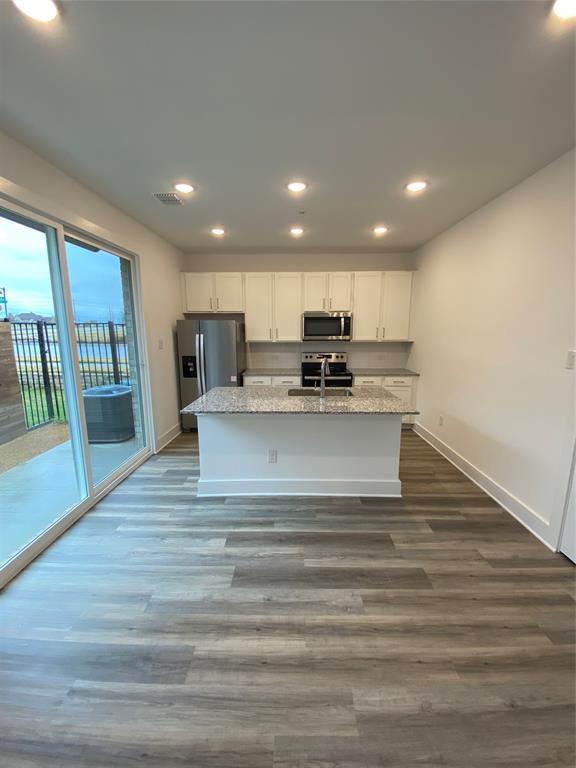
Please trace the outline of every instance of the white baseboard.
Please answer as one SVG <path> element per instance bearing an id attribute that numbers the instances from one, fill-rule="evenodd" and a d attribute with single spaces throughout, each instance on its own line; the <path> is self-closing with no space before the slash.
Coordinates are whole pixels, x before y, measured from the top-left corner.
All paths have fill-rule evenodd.
<path id="1" fill-rule="evenodd" d="M 161 435 L 156 441 L 154 453 L 158 453 L 164 448 L 182 432 L 180 423 L 178 423 Z"/>
<path id="2" fill-rule="evenodd" d="M 542 518 L 536 511 L 532 509 L 473 464 L 416 421 L 414 431 L 447 459 L 523 525 L 535 536 L 552 551 L 556 551 L 555 543 L 550 542 L 551 531 L 549 522 Z"/>
<path id="3" fill-rule="evenodd" d="M 397 498 L 401 496 L 401 482 L 397 480 L 380 480 L 370 479 L 362 480 L 277 478 L 273 479 L 229 479 L 207 480 L 199 479 L 198 484 L 198 497 L 221 496 L 351 496 L 390 497 Z"/>

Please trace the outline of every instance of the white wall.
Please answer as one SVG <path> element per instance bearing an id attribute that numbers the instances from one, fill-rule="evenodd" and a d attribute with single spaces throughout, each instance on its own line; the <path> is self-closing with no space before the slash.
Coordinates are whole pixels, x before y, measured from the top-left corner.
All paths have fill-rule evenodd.
<path id="1" fill-rule="evenodd" d="M 322 271 L 399 270 L 416 268 L 416 256 L 412 253 L 337 253 L 310 253 L 293 251 L 280 253 L 217 253 L 213 252 L 184 254 L 183 271 Z"/>
<path id="2" fill-rule="evenodd" d="M 173 334 L 175 322 L 180 316 L 180 275 L 182 256 L 178 250 L 137 222 L 23 145 L 0 132 L 0 194 L 93 235 L 138 255 L 142 288 L 152 395 L 155 441 L 158 446 L 179 428 L 176 368 Z M 159 350 L 160 339 L 165 347 Z"/>
<path id="3" fill-rule="evenodd" d="M 420 251 L 415 300 L 415 342 L 408 364 L 420 373 L 418 421 L 427 437 L 475 477 L 549 545 L 556 546 L 568 474 L 573 428 L 574 373 L 566 369 L 567 351 L 574 348 L 574 152 L 570 152 L 471 215 L 424 246 Z"/>

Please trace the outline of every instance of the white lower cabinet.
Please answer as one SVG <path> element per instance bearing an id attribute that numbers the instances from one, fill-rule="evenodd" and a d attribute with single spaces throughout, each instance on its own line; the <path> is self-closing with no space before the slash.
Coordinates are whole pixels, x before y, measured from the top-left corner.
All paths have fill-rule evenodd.
<path id="1" fill-rule="evenodd" d="M 417 378 L 410 376 L 391 376 L 385 377 L 362 375 L 354 376 L 353 387 L 383 387 L 403 401 L 409 407 L 415 407 L 416 397 L 416 388 Z M 414 415 L 404 415 L 402 419 L 402 423 L 409 424 L 414 423 Z"/>
<path id="2" fill-rule="evenodd" d="M 272 376 L 249 375 L 245 375 L 244 378 L 244 386 L 271 386 L 272 382 Z"/>
<path id="3" fill-rule="evenodd" d="M 362 387 L 364 386 L 381 387 L 383 383 L 383 377 L 373 376 L 354 376 L 353 385 L 356 386 Z"/>
<path id="4" fill-rule="evenodd" d="M 400 386 L 391 382 L 399 381 L 399 377 L 385 377 L 383 385 L 385 389 L 393 394 L 403 401 L 408 407 L 414 407 L 415 403 L 415 381 L 413 377 L 400 377 L 409 383 Z M 409 414 L 408 415 L 404 415 L 402 419 L 403 423 L 411 424 L 414 423 L 414 416 Z"/>
<path id="5" fill-rule="evenodd" d="M 299 387 L 301 384 L 301 377 L 296 375 L 297 376 L 290 376 L 272 377 L 272 386 L 284 386 Z"/>
<path id="6" fill-rule="evenodd" d="M 283 387 L 287 386 L 298 387 L 301 383 L 301 379 L 299 375 L 276 376 L 249 374 L 244 376 L 244 386 L 274 386 Z"/>

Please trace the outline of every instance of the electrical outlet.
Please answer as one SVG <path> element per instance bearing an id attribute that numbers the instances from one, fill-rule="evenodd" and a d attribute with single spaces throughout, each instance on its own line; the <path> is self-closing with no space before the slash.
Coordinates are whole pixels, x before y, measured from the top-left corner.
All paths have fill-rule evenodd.
<path id="1" fill-rule="evenodd" d="M 442 427 L 444 424 L 444 415 L 440 415 L 438 421 L 439 426 Z"/>
<path id="2" fill-rule="evenodd" d="M 571 370 L 575 370 L 576 360 L 576 350 L 569 350 L 567 354 L 566 365 L 566 369 Z"/>
<path id="3" fill-rule="evenodd" d="M 277 450 L 275 449 L 269 449 L 268 452 L 268 462 L 269 464 L 273 464 L 277 463 Z"/>
<path id="4" fill-rule="evenodd" d="M 161 337 L 159 340 L 158 338 L 158 348 L 159 350 L 163 350 L 164 348 L 164 341 Z"/>

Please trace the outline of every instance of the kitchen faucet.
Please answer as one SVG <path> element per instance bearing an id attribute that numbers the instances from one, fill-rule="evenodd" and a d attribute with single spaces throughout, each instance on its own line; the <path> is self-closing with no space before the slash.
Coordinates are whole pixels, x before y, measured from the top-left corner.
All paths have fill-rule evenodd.
<path id="1" fill-rule="evenodd" d="M 323 358 L 321 363 L 320 376 L 320 397 L 325 399 L 326 380 L 325 376 L 330 374 L 330 367 L 327 358 Z"/>

